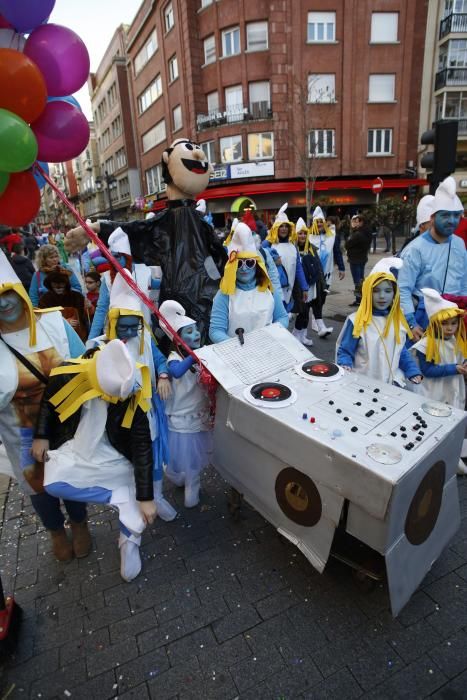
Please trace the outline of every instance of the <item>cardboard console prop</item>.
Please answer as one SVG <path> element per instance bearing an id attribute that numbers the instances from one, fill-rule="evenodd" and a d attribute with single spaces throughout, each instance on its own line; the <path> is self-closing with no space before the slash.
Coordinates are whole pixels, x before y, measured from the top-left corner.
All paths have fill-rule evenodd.
<path id="1" fill-rule="evenodd" d="M 456 471 L 465 429 L 465 414 L 444 404 L 429 401 L 404 389 L 382 383 L 354 373 L 347 373 L 335 364 L 318 360 L 282 326 L 274 324 L 245 335 L 243 345 L 235 338 L 216 345 L 203 347 L 196 353 L 220 384 L 217 396 L 213 464 L 225 479 L 283 535 L 296 545 L 320 573 L 325 569 L 337 526 L 384 557 L 392 611 L 397 616 L 460 526 L 460 515 Z"/>

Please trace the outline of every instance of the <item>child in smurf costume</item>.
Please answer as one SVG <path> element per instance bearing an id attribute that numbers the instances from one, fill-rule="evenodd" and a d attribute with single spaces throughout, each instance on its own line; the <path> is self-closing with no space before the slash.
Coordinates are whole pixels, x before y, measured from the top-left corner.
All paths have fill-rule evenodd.
<path id="1" fill-rule="evenodd" d="M 168 419 L 170 462 L 165 474 L 176 485 L 185 487 L 184 501 L 187 508 L 191 508 L 199 504 L 200 476 L 201 470 L 209 464 L 212 447 L 212 432 L 210 422 L 210 408 L 208 396 L 198 380 L 199 374 L 194 366 L 194 358 L 190 355 L 184 358 L 183 351 L 174 346 L 168 357 L 168 368 L 172 381 L 172 393 L 166 403 L 166 414 Z M 177 332 L 190 349 L 195 350 L 200 347 L 200 333 L 194 320 L 186 316 L 184 308 L 175 300 L 167 300 L 161 304 L 160 312 L 172 329 Z M 162 319 L 159 324 L 169 338 L 173 340 L 172 334 Z"/>
<path id="2" fill-rule="evenodd" d="M 465 410 L 465 378 L 467 374 L 467 337 L 465 325 L 463 321 L 464 313 L 456 304 L 443 298 L 436 290 L 429 288 L 422 288 L 425 310 L 429 320 L 428 326 L 422 338 L 409 349 L 416 357 L 425 379 L 422 385 L 415 387 L 414 391 L 433 400 L 448 404 L 461 410 Z M 458 467 L 458 474 L 467 474 L 467 468 L 461 458 Z M 467 457 L 467 440 L 464 440 L 461 457 Z"/>
<path id="3" fill-rule="evenodd" d="M 399 258 L 389 257 L 379 261 L 365 280 L 362 289 L 362 300 L 357 311 L 348 316 L 337 342 L 336 353 L 336 362 L 347 370 L 356 372 L 390 384 L 405 386 L 404 376 L 416 385 L 421 382 L 422 376 L 416 363 L 405 346 L 406 337 L 411 335 L 409 327 L 400 307 L 399 291 L 396 279 L 390 269 L 400 269 L 403 263 Z"/>
<path id="4" fill-rule="evenodd" d="M 123 274 L 117 274 L 110 291 L 109 309 L 105 335 L 87 342 L 90 348 L 116 338 L 124 342 L 133 360 L 147 366 L 150 370 L 152 391 L 151 407 L 148 413 L 154 455 L 154 490 L 157 514 L 163 521 L 172 521 L 176 516 L 176 511 L 163 496 L 163 464 L 168 462 L 167 435 L 167 424 L 163 402 L 171 395 L 171 389 L 166 358 L 160 351 L 145 321 L 141 301 L 125 280 L 124 276 L 129 276 L 129 272 L 125 269 Z"/>

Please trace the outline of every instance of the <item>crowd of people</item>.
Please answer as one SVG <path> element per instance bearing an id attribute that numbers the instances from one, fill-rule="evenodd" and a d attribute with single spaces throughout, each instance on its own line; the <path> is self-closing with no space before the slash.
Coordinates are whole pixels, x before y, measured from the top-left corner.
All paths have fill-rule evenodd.
<path id="1" fill-rule="evenodd" d="M 284 203 L 268 231 L 250 212 L 233 224 L 225 240 L 220 242 L 189 185 L 197 170 L 186 157 L 200 163 L 199 146 L 180 138 L 167 152 L 169 208 L 161 215 L 129 223 L 100 222 L 92 225 L 122 268 L 118 269 L 93 246 L 80 226 L 63 239 L 42 241 L 31 264 L 30 248 L 20 232 L 10 230 L 0 241 L 0 311 L 0 434 L 15 475 L 51 536 L 54 555 L 60 562 L 87 555 L 91 548 L 86 503 L 106 503 L 119 510 L 121 575 L 128 582 L 142 570 L 139 549 L 143 529 L 157 517 L 171 521 L 178 512 L 164 496 L 164 478 L 183 488 L 185 508 L 198 506 L 202 471 L 210 462 L 213 420 L 211 394 L 195 356 L 201 345 L 226 341 L 278 321 L 303 344 L 312 345 L 310 329 L 327 339 L 335 330 L 325 322 L 326 300 L 337 276 L 344 279 L 345 267 L 337 221 L 326 218 L 320 207 L 314 207 L 310 228 L 303 219 L 291 221 Z M 365 275 L 372 237 L 361 213 L 353 216 L 344 243 L 356 298 L 336 344 L 336 360 L 344 369 L 409 389 L 464 410 L 467 345 L 463 307 L 467 297 L 467 254 L 463 240 L 453 234 L 464 210 L 449 177 L 431 198 L 419 204 L 419 235 L 396 257 L 383 258 Z M 134 288 L 160 304 L 158 322 Z M 65 529 L 62 500 L 71 525 L 71 541 Z M 461 460 L 458 470 L 467 472 Z"/>

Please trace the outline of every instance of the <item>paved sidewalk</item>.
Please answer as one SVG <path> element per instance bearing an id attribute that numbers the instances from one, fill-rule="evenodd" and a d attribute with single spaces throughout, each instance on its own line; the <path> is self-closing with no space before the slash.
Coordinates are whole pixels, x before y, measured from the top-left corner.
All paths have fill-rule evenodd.
<path id="1" fill-rule="evenodd" d="M 48 534 L 40 528 L 31 507 L 13 486 L 8 493 L 0 542 L 0 567 L 6 592 L 14 591 L 24 614 L 16 653 L 0 670 L 0 699 L 38 698 L 100 700 L 111 698 L 142 700 L 213 700 L 353 700 L 416 699 L 459 700 L 467 697 L 467 479 L 459 479 L 463 526 L 397 620 L 390 616 L 386 586 L 380 585 L 366 593 L 357 586 L 348 568 L 332 560 L 320 576 L 295 547 L 279 536 L 255 511 L 245 505 L 240 522 L 234 522 L 227 512 L 225 483 L 212 469 L 203 478 L 202 505 L 192 510 L 183 509 L 180 489 L 167 490 L 169 499 L 178 506 L 180 515 L 173 523 L 156 522 L 143 536 L 143 574 L 130 585 L 119 579 L 118 522 L 110 510 L 95 506 L 90 508 L 90 524 L 95 547 L 89 558 L 62 565 L 51 558 Z M 327 302 L 328 317 L 348 313 L 350 281 L 346 278 Z M 334 354 L 332 337 L 316 343 L 315 352 L 327 358 Z"/>

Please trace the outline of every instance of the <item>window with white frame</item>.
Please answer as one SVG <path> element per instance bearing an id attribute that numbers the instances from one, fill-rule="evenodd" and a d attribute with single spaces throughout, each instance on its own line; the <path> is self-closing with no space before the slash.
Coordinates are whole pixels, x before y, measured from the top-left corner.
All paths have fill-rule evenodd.
<path id="1" fill-rule="evenodd" d="M 139 113 L 141 114 L 153 104 L 162 94 L 162 81 L 161 76 L 162 75 L 158 74 L 151 84 L 150 84 L 138 98 L 138 103 Z"/>
<path id="2" fill-rule="evenodd" d="M 439 65 L 438 70 L 441 70 L 452 67 L 467 67 L 467 39 L 455 39 L 447 42 L 442 45 L 439 50 Z"/>
<path id="3" fill-rule="evenodd" d="M 394 102 L 395 98 L 395 74 L 371 74 L 369 77 L 369 94 L 368 101 L 374 103 L 381 103 Z"/>
<path id="4" fill-rule="evenodd" d="M 174 25 L 174 15 L 172 2 L 169 2 L 167 6 L 165 7 L 164 12 L 165 28 L 166 32 L 170 31 L 170 30 Z"/>
<path id="5" fill-rule="evenodd" d="M 243 121 L 243 93 L 242 84 L 225 88 L 225 109 L 228 122 Z"/>
<path id="6" fill-rule="evenodd" d="M 105 162 L 104 170 L 110 175 L 114 173 L 115 169 L 114 164 L 114 160 L 113 156 L 109 157 Z"/>
<path id="7" fill-rule="evenodd" d="M 314 129 L 309 132 L 309 157 L 331 157 L 335 156 L 335 130 L 331 129 Z"/>
<path id="8" fill-rule="evenodd" d="M 253 118 L 268 118 L 271 104 L 270 99 L 270 85 L 269 81 L 257 81 L 249 83 L 249 111 Z"/>
<path id="9" fill-rule="evenodd" d="M 270 159 L 274 157 L 274 151 L 273 132 L 264 132 L 262 133 L 252 133 L 248 134 L 248 156 L 250 160 Z"/>
<path id="10" fill-rule="evenodd" d="M 214 91 L 207 94 L 207 108 L 208 114 L 213 114 L 219 112 L 219 95 L 218 91 Z"/>
<path id="11" fill-rule="evenodd" d="M 204 64 L 208 64 L 214 62 L 216 58 L 215 35 L 211 35 L 204 40 Z"/>
<path id="12" fill-rule="evenodd" d="M 158 164 L 145 171 L 145 174 L 147 194 L 151 194 L 165 190 L 166 186 L 162 178 L 162 168 L 160 164 Z"/>
<path id="13" fill-rule="evenodd" d="M 227 57 L 235 55 L 240 53 L 240 30 L 238 26 L 222 31 L 222 45 L 223 57 Z"/>
<path id="14" fill-rule="evenodd" d="M 260 22 L 255 22 L 247 23 L 246 27 L 247 45 L 247 50 L 251 52 L 256 51 L 268 50 L 268 21 L 262 21 Z"/>
<path id="15" fill-rule="evenodd" d="M 169 59 L 168 67 L 169 69 L 169 78 L 170 82 L 172 82 L 177 79 L 179 75 L 178 68 L 178 62 L 176 54 Z"/>
<path id="16" fill-rule="evenodd" d="M 142 48 L 138 53 L 135 58 L 134 62 L 134 66 L 135 74 L 139 73 L 146 64 L 154 54 L 157 50 L 158 46 L 156 29 L 155 28 Z"/>
<path id="17" fill-rule="evenodd" d="M 112 121 L 111 125 L 112 133 L 112 138 L 114 139 L 118 137 L 121 133 L 122 129 L 122 123 L 121 116 L 119 115 Z"/>
<path id="18" fill-rule="evenodd" d="M 399 12 L 373 12 L 371 19 L 371 43 L 396 43 L 398 40 L 398 32 Z"/>
<path id="19" fill-rule="evenodd" d="M 126 158 L 125 148 L 121 147 L 115 154 L 116 158 L 116 169 L 118 170 L 126 166 L 127 161 Z"/>
<path id="20" fill-rule="evenodd" d="M 201 0 L 201 8 L 207 7 L 213 3 L 213 0 Z"/>
<path id="21" fill-rule="evenodd" d="M 392 129 L 388 128 L 384 128 L 382 129 L 368 129 L 368 151 L 367 155 L 392 155 Z"/>
<path id="22" fill-rule="evenodd" d="M 331 103 L 335 102 L 335 74 L 308 74 L 308 103 Z"/>
<path id="23" fill-rule="evenodd" d="M 334 42 L 335 38 L 336 12 L 308 12 L 307 35 L 307 41 L 310 42 L 317 43 Z"/>
<path id="24" fill-rule="evenodd" d="M 242 138 L 240 134 L 235 136 L 224 137 L 220 139 L 220 147 L 221 159 L 223 163 L 229 163 L 241 161 L 243 157 L 242 148 Z"/>
<path id="25" fill-rule="evenodd" d="M 182 110 L 180 105 L 177 105 L 173 110 L 172 112 L 173 116 L 173 130 L 174 132 L 179 130 L 182 126 Z"/>
<path id="26" fill-rule="evenodd" d="M 215 145 L 215 140 L 210 141 L 206 142 L 200 144 L 201 147 L 206 156 L 207 160 L 212 164 L 216 164 Z"/>
<path id="27" fill-rule="evenodd" d="M 123 199 L 129 196 L 130 194 L 129 178 L 126 176 L 122 178 L 121 178 L 118 183 L 119 191 L 120 198 Z"/>
<path id="28" fill-rule="evenodd" d="M 159 122 L 142 136 L 142 142 L 143 152 L 146 152 L 160 143 L 166 139 L 166 127 L 165 120 L 163 119 Z"/>

